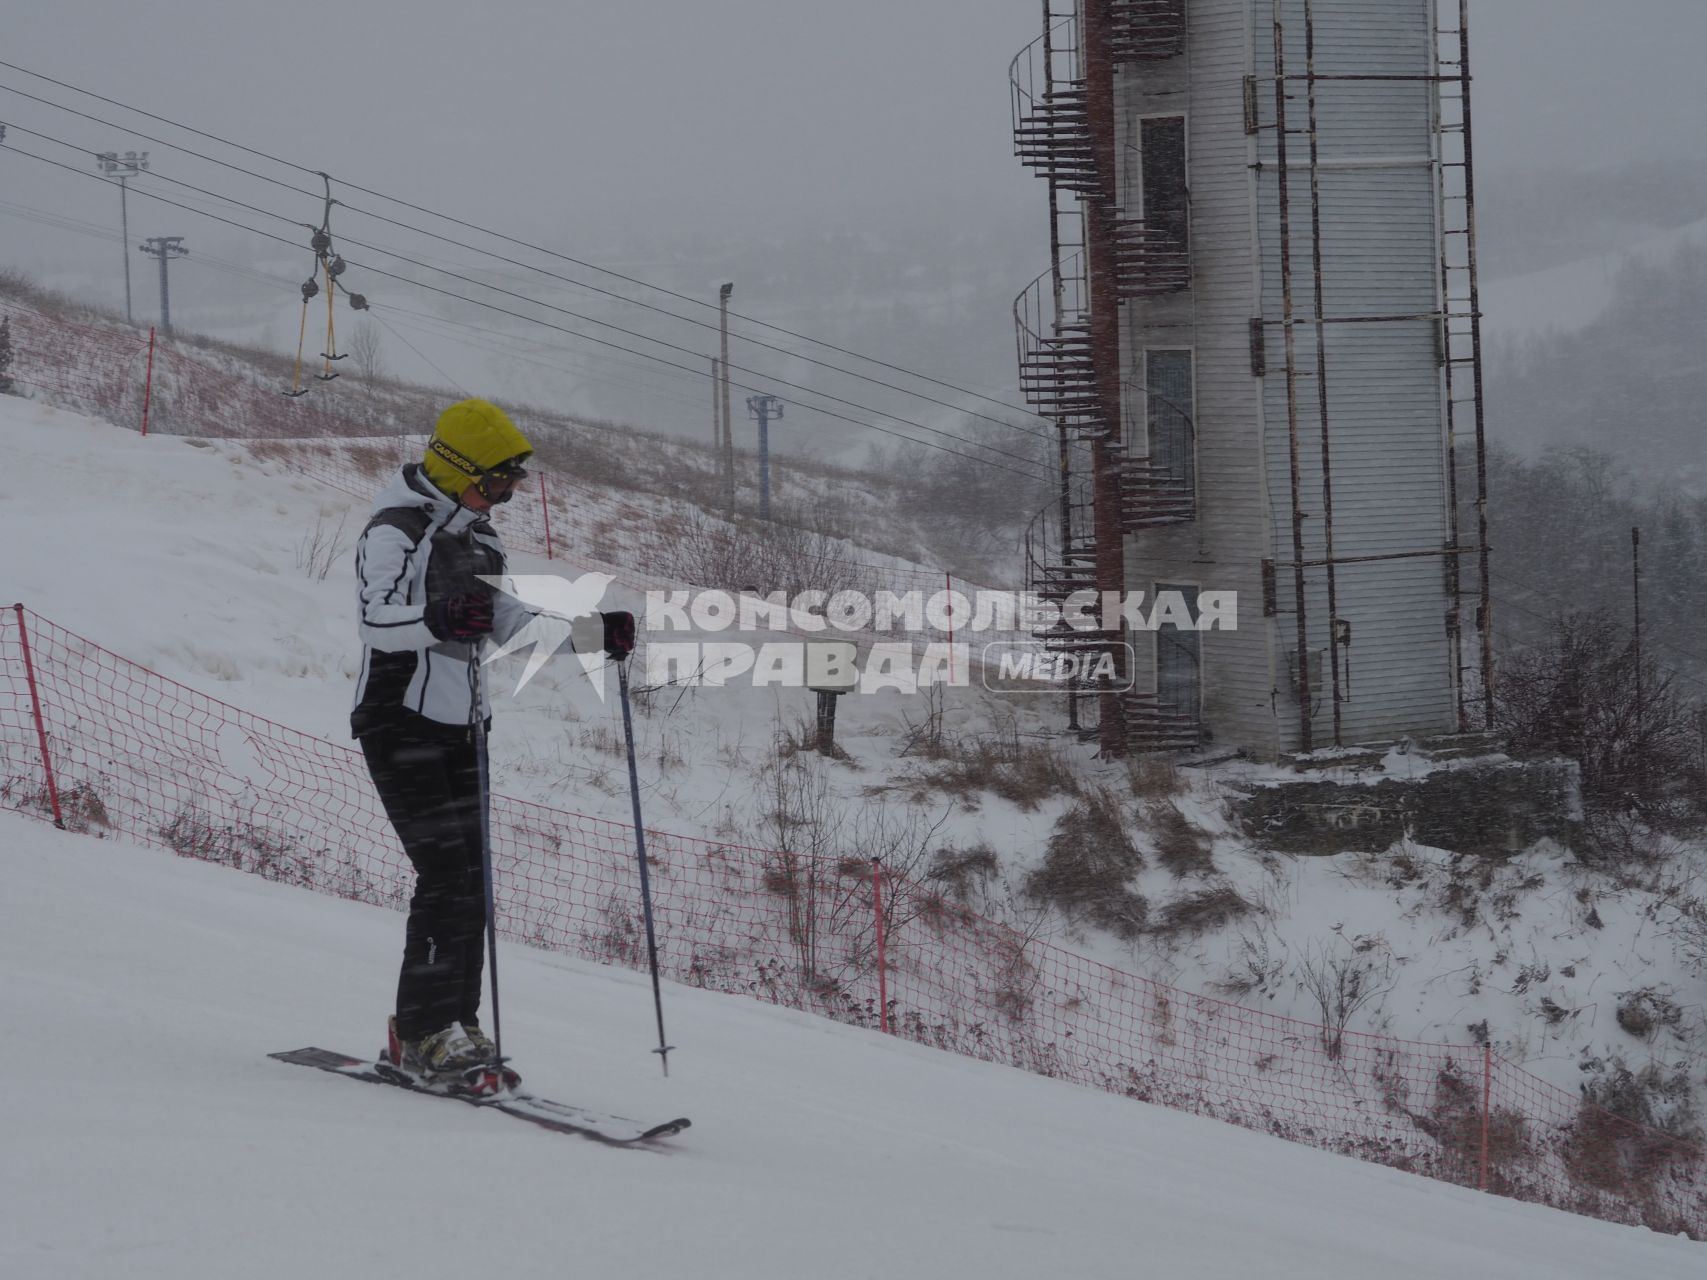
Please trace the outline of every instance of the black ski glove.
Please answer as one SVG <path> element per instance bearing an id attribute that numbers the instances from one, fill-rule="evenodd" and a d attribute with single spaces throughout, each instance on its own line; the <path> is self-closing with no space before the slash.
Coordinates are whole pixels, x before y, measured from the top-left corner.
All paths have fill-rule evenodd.
<path id="1" fill-rule="evenodd" d="M 431 601 L 424 610 L 423 620 L 431 633 L 438 641 L 469 640 L 490 634 L 494 625 L 494 613 L 491 597 L 483 593 L 468 593 Z"/>
<path id="2" fill-rule="evenodd" d="M 606 656 L 614 660 L 621 660 L 632 654 L 636 645 L 636 623 L 634 615 L 627 611 L 601 612 L 604 627 L 603 650 Z"/>

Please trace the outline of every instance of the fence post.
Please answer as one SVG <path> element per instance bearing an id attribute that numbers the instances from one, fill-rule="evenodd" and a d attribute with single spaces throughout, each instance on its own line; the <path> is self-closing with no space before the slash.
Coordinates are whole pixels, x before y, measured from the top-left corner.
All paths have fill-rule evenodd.
<path id="1" fill-rule="evenodd" d="M 1484 1049 L 1484 1074 L 1481 1116 L 1480 1151 L 1480 1169 L 1479 1190 L 1484 1192 L 1488 1191 L 1489 1175 L 1489 1140 L 1491 1097 L 1492 1058 L 1491 1044 L 1485 1044 Z"/>
<path id="2" fill-rule="evenodd" d="M 872 877 L 875 930 L 875 943 L 879 993 L 880 1029 L 885 1034 L 890 1032 L 887 991 L 886 948 L 881 887 L 882 871 L 880 859 L 873 857 L 872 862 Z"/>
<path id="3" fill-rule="evenodd" d="M 552 544 L 549 509 L 545 475 L 541 473 L 539 479 L 539 483 L 544 524 L 545 552 L 547 560 L 552 559 Z"/>
<path id="4" fill-rule="evenodd" d="M 63 830 L 64 824 L 56 782 L 51 763 L 43 713 L 24 616 L 24 607 L 20 602 L 13 605 L 17 621 L 26 676 L 54 825 Z"/>
<path id="5" fill-rule="evenodd" d="M 155 329 L 151 326 L 149 333 L 147 368 L 145 379 L 145 392 L 142 417 L 141 436 L 146 438 L 148 431 L 148 426 L 151 403 L 152 371 L 154 362 L 155 348 Z"/>

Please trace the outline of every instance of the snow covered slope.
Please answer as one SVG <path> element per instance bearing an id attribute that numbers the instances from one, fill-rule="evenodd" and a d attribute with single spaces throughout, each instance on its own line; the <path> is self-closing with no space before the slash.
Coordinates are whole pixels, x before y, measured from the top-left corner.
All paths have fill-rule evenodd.
<path id="1" fill-rule="evenodd" d="M 0 1112 L 0 1274 L 25 1280 L 345 1276 L 778 1277 L 1188 1277 L 1209 1280 L 1434 1280 L 1454 1273 L 1541 1280 L 1633 1275 L 1652 1280 L 1702 1275 L 1707 1247 L 1428 1182 L 1228 1127 L 733 998 L 669 988 L 672 1078 L 658 1077 L 644 976 L 509 947 L 503 958 L 506 1039 L 540 1092 L 640 1115 L 690 1113 L 696 1126 L 661 1152 L 620 1152 L 439 1101 L 352 1084 L 266 1059 L 268 1051 L 314 1043 L 361 1053 L 375 1047 L 392 990 L 401 917 L 159 853 L 59 831 L 13 814 L 0 814 L 0 985 L 8 992 Z"/>

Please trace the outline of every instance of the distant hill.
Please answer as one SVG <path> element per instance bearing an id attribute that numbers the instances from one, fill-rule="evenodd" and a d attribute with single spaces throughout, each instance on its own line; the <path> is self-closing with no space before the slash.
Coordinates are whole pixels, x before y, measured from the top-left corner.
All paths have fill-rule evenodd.
<path id="1" fill-rule="evenodd" d="M 1707 487 L 1707 352 L 1702 339 L 1702 317 L 1707 308 L 1707 245 L 1685 239 L 1669 257 L 1635 256 L 1616 271 L 1606 304 L 1575 329 L 1537 334 L 1491 348 L 1488 381 L 1489 430 L 1493 439 L 1529 454 L 1547 447 L 1583 447 L 1606 451 L 1638 477 L 1665 478 L 1698 492 Z"/>

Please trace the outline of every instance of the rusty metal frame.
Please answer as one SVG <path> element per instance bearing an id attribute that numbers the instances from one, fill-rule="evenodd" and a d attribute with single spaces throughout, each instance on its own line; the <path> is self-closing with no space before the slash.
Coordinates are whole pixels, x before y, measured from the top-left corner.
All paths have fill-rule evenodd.
<path id="1" fill-rule="evenodd" d="M 1297 361 L 1292 257 L 1287 115 L 1284 0 L 1272 0 L 1276 154 L 1285 375 L 1286 385 L 1289 471 L 1296 627 L 1296 679 L 1300 727 L 1300 750 L 1307 753 L 1313 749 L 1311 694 L 1308 657 L 1308 615 L 1301 486 Z"/>
<path id="2" fill-rule="evenodd" d="M 1117 69 L 1130 63 L 1172 58 L 1185 52 L 1188 36 L 1186 0 L 1040 0 L 1044 32 L 1016 55 L 1009 67 L 1016 156 L 1049 180 L 1051 266 L 1015 300 L 1015 322 L 1022 391 L 1034 409 L 1053 420 L 1059 432 L 1058 491 L 1050 505 L 1061 530 L 1061 560 L 1051 565 L 1038 559 L 1039 540 L 1047 540 L 1047 518 L 1035 519 L 1026 539 L 1028 574 L 1056 585 L 1073 579 L 1106 591 L 1125 591 L 1127 529 L 1142 517 L 1159 522 L 1178 517 L 1177 504 L 1130 454 L 1122 436 L 1122 303 L 1130 298 L 1177 293 L 1190 287 L 1189 248 L 1162 241 L 1119 209 L 1116 98 Z M 1102 714 L 1097 733 L 1104 756 L 1116 757 L 1157 740 L 1156 726 L 1141 707 L 1134 713 L 1120 689 L 1130 672 L 1124 630 L 1103 635 L 1120 678 L 1098 693 Z"/>
<path id="3" fill-rule="evenodd" d="M 1493 721 L 1492 617 L 1481 311 L 1476 242 L 1473 129 L 1467 0 L 1458 0 L 1458 26 L 1440 28 L 1438 11 L 1430 10 L 1436 68 L 1433 74 L 1325 74 L 1317 71 L 1313 0 L 1302 0 L 1306 66 L 1303 74 L 1288 70 L 1285 45 L 1287 0 L 1272 0 L 1275 158 L 1283 313 L 1279 320 L 1258 319 L 1253 333 L 1278 325 L 1284 338 L 1293 559 L 1265 561 L 1265 573 L 1291 568 L 1294 582 L 1300 750 L 1313 749 L 1313 700 L 1310 686 L 1306 569 L 1326 569 L 1334 699 L 1334 743 L 1342 739 L 1340 667 L 1337 638 L 1337 566 L 1440 556 L 1446 576 L 1453 682 L 1460 730 L 1470 729 L 1462 647 L 1463 555 L 1477 556 L 1477 626 L 1483 727 Z M 1438 144 L 1428 162 L 1439 170 L 1462 169 L 1464 194 L 1448 195 L 1444 177 L 1436 184 L 1442 209 L 1450 198 L 1464 204 L 1463 227 L 1448 230 L 1443 213 L 1437 233 L 1441 248 L 1441 304 L 1432 312 L 1367 316 L 1326 315 L 1320 174 L 1323 169 L 1318 126 L 1318 86 L 1330 82 L 1426 83 L 1436 86 L 1437 102 L 1433 128 L 1437 139 L 1454 130 L 1462 135 L 1462 159 L 1453 162 Z M 1422 321 L 1436 321 L 1442 336 L 1445 467 L 1448 492 L 1447 541 L 1445 547 L 1343 558 L 1334 554 L 1332 458 L 1326 331 L 1329 325 Z M 1313 375 L 1298 368 L 1295 333 L 1298 323 L 1292 236 L 1292 205 L 1287 86 L 1305 85 L 1307 98 L 1312 261 L 1316 358 Z M 1324 556 L 1308 559 L 1304 553 L 1298 382 L 1314 375 L 1320 416 Z M 1460 415 L 1466 407 L 1472 408 L 1477 531 L 1475 545 L 1463 546 L 1460 525 Z M 1439 89 L 1457 85 L 1460 122 L 1450 127 L 1439 117 Z M 1465 238 L 1464 263 L 1453 264 L 1448 237 Z M 1468 368 L 1472 396 L 1460 401 L 1461 366 Z M 1443 52 L 1442 42 L 1456 37 L 1458 59 Z M 1267 77 L 1248 77 L 1247 101 L 1253 101 L 1252 85 Z M 1464 298 L 1455 293 L 1454 277 L 1460 277 Z M 1466 339 L 1468 354 L 1456 353 Z"/>
<path id="4" fill-rule="evenodd" d="M 1312 0 L 1303 0 L 1306 48 L 1313 279 L 1316 340 L 1316 374 L 1319 406 L 1325 560 L 1329 619 L 1329 655 L 1331 668 L 1333 745 L 1343 746 L 1342 717 L 1343 692 L 1341 681 L 1337 576 L 1334 546 L 1332 467 L 1329 426 L 1329 392 L 1326 344 L 1322 217 L 1320 179 L 1321 161 L 1319 143 L 1314 13 Z"/>
<path id="5" fill-rule="evenodd" d="M 1106 0 L 1085 0 L 1081 7 L 1080 43 L 1091 151 L 1098 177 L 1097 190 L 1083 201 L 1092 352 L 1096 392 L 1103 429 L 1093 443 L 1093 475 L 1096 583 L 1098 591 L 1125 591 L 1125 563 L 1121 484 L 1113 438 L 1121 419 L 1120 295 L 1114 220 L 1117 156 L 1114 93 L 1115 66 L 1110 47 L 1110 15 Z M 1104 757 L 1118 758 L 1127 752 L 1125 705 L 1119 693 L 1106 689 L 1099 697 L 1099 746 Z M 1116 689 L 1124 685 L 1124 643 L 1111 644 Z M 1125 640 L 1124 623 L 1116 641 Z"/>

